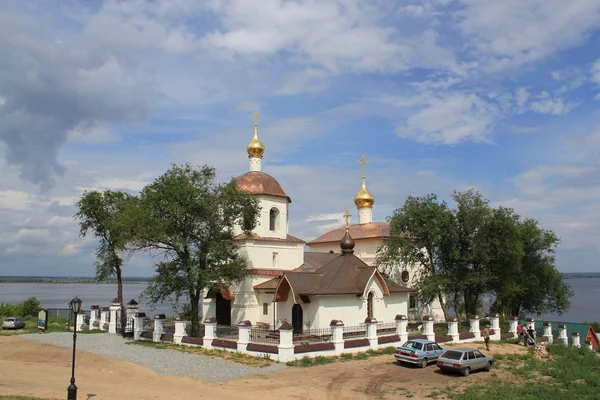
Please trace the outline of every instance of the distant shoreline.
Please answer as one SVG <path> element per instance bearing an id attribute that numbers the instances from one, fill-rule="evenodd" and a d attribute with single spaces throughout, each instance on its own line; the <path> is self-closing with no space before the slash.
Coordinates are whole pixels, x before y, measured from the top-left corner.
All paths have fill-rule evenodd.
<path id="1" fill-rule="evenodd" d="M 76 278 L 52 277 L 0 277 L 0 283 L 27 283 L 50 284 L 116 284 L 117 280 L 109 280 L 98 282 L 93 278 L 88 278 L 84 277 Z M 140 284 L 149 282 L 151 278 L 131 278 L 122 280 L 124 284 Z"/>

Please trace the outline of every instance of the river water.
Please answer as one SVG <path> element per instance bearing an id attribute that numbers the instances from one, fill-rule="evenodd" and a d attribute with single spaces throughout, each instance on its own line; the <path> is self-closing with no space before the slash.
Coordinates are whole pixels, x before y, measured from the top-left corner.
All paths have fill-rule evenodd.
<path id="1" fill-rule="evenodd" d="M 76 296 L 83 300 L 82 309 L 89 310 L 90 305 L 110 306 L 111 301 L 116 297 L 117 288 L 116 284 L 90 284 L 50 283 L 46 284 L 36 283 L 0 283 L 0 302 L 9 303 L 18 303 L 32 296 L 36 297 L 44 308 L 55 308 L 66 309 L 70 300 Z M 156 304 L 155 310 L 151 310 L 150 306 L 144 302 L 140 295 L 146 287 L 146 283 L 124 283 L 123 288 L 123 296 L 127 304 L 132 298 L 140 303 L 139 307 L 141 312 L 145 312 L 151 315 L 163 313 L 169 316 L 176 314 L 168 301 L 163 303 Z"/>
<path id="2" fill-rule="evenodd" d="M 91 305 L 109 306 L 112 299 L 116 297 L 116 284 L 51 284 L 29 283 L 0 283 L 0 302 L 9 303 L 18 303 L 32 296 L 36 296 L 44 308 L 68 308 L 68 303 L 73 297 L 78 296 L 83 300 L 83 308 L 88 310 Z M 535 317 L 539 320 L 569 322 L 600 321 L 600 278 L 578 278 L 565 280 L 572 288 L 574 295 L 571 299 L 571 309 L 562 315 L 546 314 Z M 135 284 L 127 283 L 122 286 L 126 303 L 132 298 L 140 303 L 140 311 L 146 312 L 150 315 L 157 313 L 163 313 L 169 316 L 176 314 L 168 301 L 157 305 L 154 311 L 141 299 L 140 294 L 145 288 L 146 284 Z"/>

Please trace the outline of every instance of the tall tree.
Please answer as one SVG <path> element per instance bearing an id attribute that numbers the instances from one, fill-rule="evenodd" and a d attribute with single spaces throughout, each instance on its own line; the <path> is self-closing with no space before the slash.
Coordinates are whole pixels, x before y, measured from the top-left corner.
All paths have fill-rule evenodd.
<path id="1" fill-rule="evenodd" d="M 123 192 L 109 190 L 104 192 L 92 191 L 86 191 L 76 204 L 78 211 L 75 216 L 80 226 L 80 234 L 83 238 L 91 231 L 94 237 L 99 240 L 99 245 L 96 251 L 96 273 L 95 278 L 97 282 L 103 281 L 107 278 L 113 276 L 117 278 L 117 297 L 123 305 L 123 295 L 122 274 L 123 260 L 120 254 L 125 248 L 128 238 L 128 233 L 120 221 L 131 196 Z"/>
<path id="2" fill-rule="evenodd" d="M 390 237 L 379 247 L 377 255 L 377 265 L 383 270 L 397 269 L 406 266 L 416 267 L 411 269 L 416 272 L 413 286 L 418 292 L 417 297 L 422 304 L 431 304 L 435 299 L 439 301 L 444 313 L 444 318 L 448 318 L 444 295 L 447 290 L 448 282 L 444 273 L 449 255 L 448 233 L 452 228 L 452 215 L 445 202 L 439 202 L 435 194 L 430 194 L 423 197 L 408 197 L 404 205 L 399 209 L 395 210 L 393 215 L 390 219 Z"/>
<path id="3" fill-rule="evenodd" d="M 455 191 L 452 196 L 457 208 L 453 209 L 455 241 L 454 246 L 452 267 L 447 270 L 447 275 L 453 283 L 456 290 L 462 291 L 466 314 L 476 314 L 484 296 L 487 291 L 490 277 L 488 265 L 489 261 L 489 254 L 486 244 L 484 226 L 490 220 L 491 210 L 487 200 L 482 197 L 481 193 L 472 189 L 462 192 Z"/>
<path id="4" fill-rule="evenodd" d="M 217 184 L 215 169 L 205 166 L 198 170 L 189 164 L 180 166 L 174 165 L 164 174 L 142 189 L 139 201 L 135 202 L 129 213 L 131 218 L 130 225 L 134 227 L 135 248 L 162 256 L 156 264 L 156 273 L 145 292 L 152 303 L 165 300 L 178 301 L 180 297 L 187 296 L 191 308 L 192 326 L 191 336 L 198 335 L 198 317 L 201 292 L 218 282 L 230 283 L 241 281 L 248 273 L 246 259 L 233 240 L 236 227 L 250 227 L 255 225 L 259 211 L 258 201 L 252 196 L 237 190 L 234 179 L 226 184 Z"/>
<path id="5" fill-rule="evenodd" d="M 570 298 L 573 294 L 569 286 L 562 281 L 562 274 L 556 269 L 554 252 L 561 240 L 552 231 L 541 228 L 538 222 L 532 219 L 518 219 L 515 224 L 517 234 L 516 239 L 521 250 L 520 254 L 507 257 L 513 267 L 502 275 L 502 279 L 498 279 L 493 288 L 492 292 L 496 297 L 495 307 L 503 312 L 518 316 L 523 311 L 538 314 L 553 312 L 561 314 L 570 308 Z"/>

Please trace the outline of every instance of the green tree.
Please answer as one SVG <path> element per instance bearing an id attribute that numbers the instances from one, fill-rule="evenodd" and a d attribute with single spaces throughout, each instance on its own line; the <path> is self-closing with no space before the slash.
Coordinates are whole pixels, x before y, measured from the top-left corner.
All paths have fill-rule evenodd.
<path id="1" fill-rule="evenodd" d="M 489 287 L 490 273 L 489 266 L 490 256 L 485 226 L 490 221 L 491 211 L 487 200 L 482 197 L 481 193 L 472 189 L 462 192 L 455 191 L 451 197 L 457 206 L 453 211 L 453 225 L 448 233 L 453 236 L 449 239 L 449 248 L 451 248 L 451 262 L 447 263 L 446 275 L 455 294 L 462 293 L 466 314 L 477 314 L 483 298 Z"/>
<path id="2" fill-rule="evenodd" d="M 234 241 L 235 227 L 255 225 L 259 211 L 258 201 L 252 196 L 238 190 L 233 179 L 227 184 L 217 184 L 215 169 L 205 166 L 198 170 L 188 164 L 180 166 L 174 165 L 164 174 L 142 189 L 139 201 L 131 202 L 129 225 L 133 227 L 133 235 L 135 248 L 161 258 L 155 265 L 156 272 L 145 292 L 151 303 L 167 300 L 177 302 L 181 296 L 186 296 L 190 304 L 190 313 L 192 320 L 192 336 L 197 336 L 199 307 L 202 291 L 219 282 L 230 283 L 241 281 L 248 273 L 248 262 Z"/>
<path id="3" fill-rule="evenodd" d="M 551 312 L 561 314 L 568 310 L 570 306 L 570 298 L 573 294 L 569 286 L 563 282 L 562 275 L 556 268 L 554 254 L 560 240 L 552 231 L 541 228 L 536 220 L 530 219 L 517 219 L 515 225 L 517 234 L 516 239 L 521 250 L 519 254 L 513 254 L 506 257 L 506 263 L 507 267 L 502 275 L 499 274 L 492 291 L 496 299 L 495 307 L 506 314 L 519 315 L 522 311 L 537 314 Z"/>
<path id="4" fill-rule="evenodd" d="M 19 315 L 21 317 L 28 317 L 37 316 L 38 312 L 41 308 L 39 300 L 35 297 L 32 296 L 18 305 Z"/>
<path id="5" fill-rule="evenodd" d="M 408 197 L 404 205 L 399 209 L 395 210 L 393 216 L 389 219 L 390 225 L 390 236 L 379 248 L 377 254 L 377 266 L 386 271 L 397 269 L 401 266 L 410 266 L 412 271 L 416 271 L 413 287 L 418 292 L 417 297 L 421 303 L 429 304 L 436 299 L 440 302 L 445 318 L 448 318 L 444 295 L 447 291 L 448 281 L 445 273 L 449 259 L 449 253 L 452 249 L 452 243 L 448 241 L 452 236 L 447 234 L 453 229 L 453 217 L 445 202 L 439 202 L 435 194 L 430 194 L 423 197 Z"/>
<path id="6" fill-rule="evenodd" d="M 128 203 L 132 201 L 132 196 L 120 191 L 112 191 L 108 190 L 103 192 L 93 191 L 85 191 L 76 205 L 79 209 L 75 216 L 80 226 L 80 236 L 85 237 L 90 231 L 99 241 L 99 245 L 96 251 L 96 260 L 95 264 L 96 270 L 95 278 L 97 282 L 101 282 L 112 276 L 117 278 L 117 297 L 123 305 L 123 295 L 122 274 L 123 260 L 119 252 L 124 251 L 131 234 L 123 223 L 124 213 Z"/>

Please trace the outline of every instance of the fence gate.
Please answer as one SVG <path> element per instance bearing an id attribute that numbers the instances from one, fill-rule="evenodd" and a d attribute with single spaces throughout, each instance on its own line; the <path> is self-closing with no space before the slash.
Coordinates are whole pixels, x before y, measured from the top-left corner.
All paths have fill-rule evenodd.
<path id="1" fill-rule="evenodd" d="M 116 325 L 116 332 L 126 338 L 133 337 L 134 335 L 134 319 L 132 318 L 126 318 L 125 321 L 125 326 L 123 326 L 123 321 L 121 318 L 117 318 Z"/>

